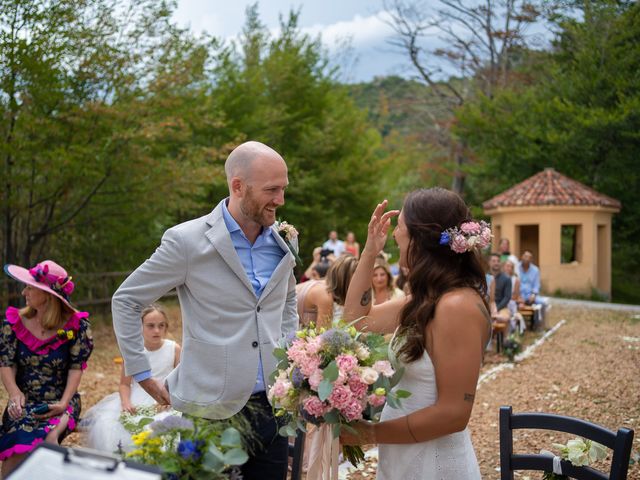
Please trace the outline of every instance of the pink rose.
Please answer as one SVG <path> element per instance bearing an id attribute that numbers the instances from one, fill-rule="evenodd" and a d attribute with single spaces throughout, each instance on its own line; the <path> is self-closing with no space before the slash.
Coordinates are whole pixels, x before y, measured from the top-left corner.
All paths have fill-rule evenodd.
<path id="1" fill-rule="evenodd" d="M 314 396 L 309 396 L 303 400 L 303 407 L 306 412 L 314 416 L 319 418 L 323 416 L 326 410 L 326 408 L 324 404 L 318 397 Z"/>
<path id="2" fill-rule="evenodd" d="M 329 402 L 332 407 L 337 408 L 341 410 L 351 403 L 353 399 L 352 395 L 350 391 L 347 387 L 341 385 L 335 386 L 335 384 L 333 390 L 328 399 Z"/>
<path id="3" fill-rule="evenodd" d="M 304 341 L 300 339 L 295 339 L 287 350 L 287 355 L 290 361 L 297 363 L 299 363 L 307 357 L 306 346 Z"/>
<path id="4" fill-rule="evenodd" d="M 336 357 L 336 363 L 341 372 L 348 373 L 350 372 L 358 366 L 358 361 L 356 357 L 352 355 L 346 354 L 341 354 Z"/>
<path id="5" fill-rule="evenodd" d="M 298 362 L 300 370 L 305 377 L 308 377 L 316 371 L 320 365 L 321 359 L 316 355 L 312 356 L 307 356 L 303 358 Z"/>
<path id="6" fill-rule="evenodd" d="M 319 385 L 323 379 L 323 371 L 320 369 L 316 369 L 309 377 L 308 381 L 312 390 L 317 391 Z"/>
<path id="7" fill-rule="evenodd" d="M 468 247 L 466 239 L 463 235 L 459 234 L 458 234 L 453 237 L 453 239 L 451 243 L 451 248 L 454 252 L 458 253 L 462 253 L 466 252 Z"/>
<path id="8" fill-rule="evenodd" d="M 376 361 L 372 368 L 377 371 L 379 373 L 387 377 L 392 377 L 395 373 L 389 361 L 385 360 L 378 360 L 380 361 Z"/>
<path id="9" fill-rule="evenodd" d="M 347 404 L 344 408 L 340 409 L 342 414 L 349 422 L 356 420 L 362 419 L 362 414 L 363 408 L 362 403 L 354 399 Z"/>
<path id="10" fill-rule="evenodd" d="M 353 395 L 357 398 L 361 398 L 365 396 L 367 392 L 368 388 L 367 383 L 363 382 L 359 377 L 355 376 L 351 376 L 348 381 L 349 387 Z"/>
<path id="11" fill-rule="evenodd" d="M 374 407 L 378 407 L 383 405 L 384 404 L 386 400 L 386 396 L 384 395 L 379 396 L 379 395 L 372 394 L 368 396 L 368 403 Z"/>
<path id="12" fill-rule="evenodd" d="M 491 241 L 491 237 L 492 237 L 490 228 L 486 227 L 484 227 L 479 237 L 478 236 L 477 246 L 482 249 L 486 248 L 490 243 Z"/>
<path id="13" fill-rule="evenodd" d="M 465 233 L 470 234 L 479 234 L 481 229 L 480 224 L 476 222 L 465 222 L 460 226 L 460 230 Z"/>
<path id="14" fill-rule="evenodd" d="M 308 354 L 314 355 L 318 353 L 321 349 L 323 345 L 323 341 L 321 336 L 318 336 L 313 338 L 309 338 L 306 343 L 307 343 L 306 350 Z"/>
<path id="15" fill-rule="evenodd" d="M 270 391 L 270 395 L 278 399 L 283 398 L 287 395 L 292 386 L 291 382 L 287 380 L 282 379 L 278 379 L 271 389 Z"/>

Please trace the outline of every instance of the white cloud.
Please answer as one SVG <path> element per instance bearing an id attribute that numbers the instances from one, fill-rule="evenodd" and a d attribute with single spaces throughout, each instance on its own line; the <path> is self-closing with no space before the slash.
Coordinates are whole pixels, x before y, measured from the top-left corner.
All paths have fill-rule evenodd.
<path id="1" fill-rule="evenodd" d="M 339 45 L 347 39 L 351 39 L 351 45 L 357 49 L 369 47 L 376 45 L 382 45 L 387 38 L 393 35 L 393 29 L 384 21 L 390 17 L 387 12 L 382 11 L 373 15 L 363 16 L 356 14 L 351 20 L 343 21 L 339 21 L 332 24 L 326 25 L 317 24 L 303 28 L 303 31 L 313 36 L 320 34 L 324 44 L 330 48 Z"/>

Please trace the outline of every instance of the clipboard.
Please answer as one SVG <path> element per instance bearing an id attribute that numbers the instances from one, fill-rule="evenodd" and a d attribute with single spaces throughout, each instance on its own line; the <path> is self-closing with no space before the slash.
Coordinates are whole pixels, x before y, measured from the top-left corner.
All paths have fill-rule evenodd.
<path id="1" fill-rule="evenodd" d="M 160 480 L 162 475 L 161 469 L 155 466 L 140 464 L 135 462 L 123 461 L 118 457 L 89 449 L 63 447 L 58 445 L 40 443 L 26 458 L 7 478 L 11 480 L 33 480 L 39 478 L 50 480 L 111 480 L 115 479 L 130 480 Z"/>

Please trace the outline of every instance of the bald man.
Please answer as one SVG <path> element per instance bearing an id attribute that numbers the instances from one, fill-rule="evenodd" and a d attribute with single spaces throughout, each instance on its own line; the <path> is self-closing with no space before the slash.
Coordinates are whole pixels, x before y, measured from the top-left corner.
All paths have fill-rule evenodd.
<path id="1" fill-rule="evenodd" d="M 288 179 L 286 163 L 276 151 L 259 142 L 246 142 L 232 151 L 224 165 L 230 195 L 218 204 L 210 214 L 173 227 L 166 231 L 156 252 L 128 277 L 114 295 L 112 302 L 113 324 L 124 361 L 126 375 L 131 375 L 160 404 L 170 404 L 177 410 L 189 415 L 210 419 L 225 419 L 240 412 L 251 421 L 257 443 L 249 460 L 242 468 L 243 479 L 284 479 L 287 471 L 287 439 L 278 435 L 279 423 L 274 417 L 265 392 L 270 373 L 275 370 L 276 362 L 272 352 L 282 337 L 297 328 L 294 268 L 295 261 L 289 247 L 282 239 L 274 226 L 277 208 L 283 205 Z M 143 349 L 141 310 L 174 288 L 177 290 L 182 315 L 183 343 L 180 365 L 165 379 L 156 378 Z"/>

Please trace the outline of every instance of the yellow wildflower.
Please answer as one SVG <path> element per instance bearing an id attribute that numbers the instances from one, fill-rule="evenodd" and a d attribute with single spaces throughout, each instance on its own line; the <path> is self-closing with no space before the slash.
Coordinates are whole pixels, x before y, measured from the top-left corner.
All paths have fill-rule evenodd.
<path id="1" fill-rule="evenodd" d="M 71 330 L 70 330 L 66 332 L 66 335 L 69 340 L 72 340 L 74 337 L 74 332 Z"/>

